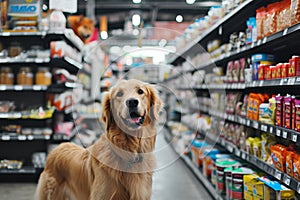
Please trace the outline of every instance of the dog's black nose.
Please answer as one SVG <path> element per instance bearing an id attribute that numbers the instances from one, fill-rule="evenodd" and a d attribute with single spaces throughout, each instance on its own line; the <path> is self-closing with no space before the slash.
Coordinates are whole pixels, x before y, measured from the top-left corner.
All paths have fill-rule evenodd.
<path id="1" fill-rule="evenodd" d="M 139 102 L 137 101 L 139 100 L 135 99 L 131 98 L 131 99 L 126 100 L 126 106 L 129 108 L 136 108 L 137 107 Z"/>

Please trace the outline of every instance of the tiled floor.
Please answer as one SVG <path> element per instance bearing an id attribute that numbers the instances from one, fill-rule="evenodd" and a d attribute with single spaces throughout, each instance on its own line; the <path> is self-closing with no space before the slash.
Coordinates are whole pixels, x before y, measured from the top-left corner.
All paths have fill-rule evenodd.
<path id="1" fill-rule="evenodd" d="M 181 159 L 178 159 L 177 155 L 165 141 L 162 134 L 158 134 L 157 141 L 156 155 L 158 163 L 160 169 L 155 172 L 153 180 L 153 193 L 152 200 L 182 200 L 184 199 L 189 200 L 208 200 L 212 199 L 208 193 L 190 171 Z M 0 200 L 32 200 L 36 186 L 36 184 L 29 183 L 27 184 L 6 184 L 0 183 Z"/>

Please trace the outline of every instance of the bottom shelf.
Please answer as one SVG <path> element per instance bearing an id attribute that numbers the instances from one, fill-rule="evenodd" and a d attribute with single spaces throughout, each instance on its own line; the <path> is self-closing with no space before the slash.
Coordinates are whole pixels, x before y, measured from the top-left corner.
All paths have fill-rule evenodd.
<path id="1" fill-rule="evenodd" d="M 205 177 L 197 166 L 193 163 L 189 157 L 185 155 L 181 155 L 176 151 L 173 145 L 171 145 L 176 153 L 180 155 L 181 156 L 180 157 L 191 170 L 195 175 L 197 178 L 204 186 L 214 199 L 219 200 L 223 200 L 226 198 L 224 197 L 223 197 L 219 194 L 218 194 L 216 190 L 209 180 Z M 172 135 L 171 135 L 170 131 L 166 131 L 164 135 L 168 143 L 171 143 L 172 139 Z"/>
<path id="2" fill-rule="evenodd" d="M 25 182 L 30 182 L 37 183 L 38 179 L 40 175 L 43 170 L 42 168 L 35 168 L 32 166 L 25 166 L 20 169 L 0 169 L 0 182 L 7 183 L 11 183 L 16 182 L 14 183 Z"/>

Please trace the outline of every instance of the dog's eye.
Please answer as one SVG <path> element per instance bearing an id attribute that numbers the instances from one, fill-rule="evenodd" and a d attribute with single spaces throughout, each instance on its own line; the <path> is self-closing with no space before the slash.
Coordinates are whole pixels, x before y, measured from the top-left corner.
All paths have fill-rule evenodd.
<path id="1" fill-rule="evenodd" d="M 145 92 L 141 89 L 138 89 L 137 93 L 138 91 L 138 94 L 143 94 Z"/>
<path id="2" fill-rule="evenodd" d="M 123 96 L 123 92 L 119 91 L 118 93 L 117 91 L 117 97 L 122 97 Z"/>

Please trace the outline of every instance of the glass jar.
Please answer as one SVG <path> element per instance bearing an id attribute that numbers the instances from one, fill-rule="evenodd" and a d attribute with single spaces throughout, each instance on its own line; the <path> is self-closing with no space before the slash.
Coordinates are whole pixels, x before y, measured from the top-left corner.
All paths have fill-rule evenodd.
<path id="1" fill-rule="evenodd" d="M 44 68 L 39 68 L 37 74 L 36 72 L 35 81 L 37 85 L 45 85 L 47 86 L 51 84 L 51 81 L 52 77 L 51 73 L 50 73 L 48 68 L 46 68 L 42 67 Z"/>
<path id="2" fill-rule="evenodd" d="M 21 67 L 19 71 L 17 77 L 17 84 L 22 85 L 33 85 L 33 75 L 30 69 L 31 68 L 25 67 Z"/>
<path id="3" fill-rule="evenodd" d="M 22 48 L 20 44 L 16 42 L 14 42 L 9 46 L 8 51 L 8 56 L 11 57 L 15 57 L 19 55 L 22 51 Z"/>
<path id="4" fill-rule="evenodd" d="M 0 84 L 7 85 L 13 85 L 14 83 L 14 74 L 12 72 L 11 68 L 7 67 L 3 67 L 2 69 L 1 67 L 0 80 Z"/>

